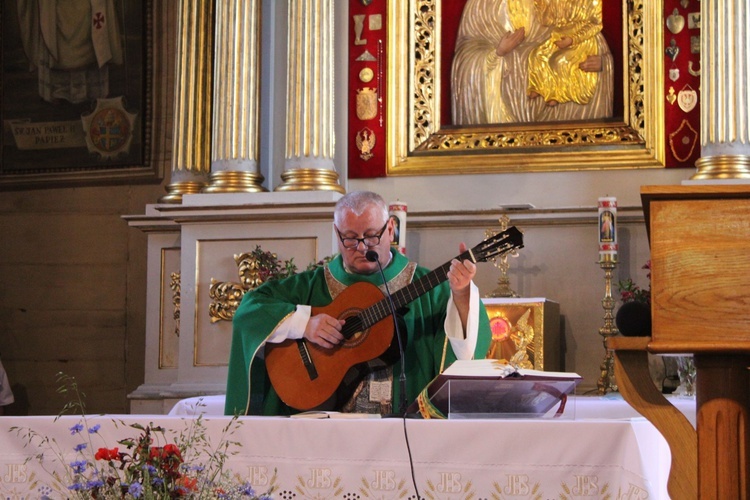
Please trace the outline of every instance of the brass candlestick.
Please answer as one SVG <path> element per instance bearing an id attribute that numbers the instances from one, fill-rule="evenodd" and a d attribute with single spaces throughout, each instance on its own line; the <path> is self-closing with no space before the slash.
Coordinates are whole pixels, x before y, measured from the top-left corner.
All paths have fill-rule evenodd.
<path id="1" fill-rule="evenodd" d="M 498 279 L 498 287 L 489 294 L 488 297 L 495 298 L 501 297 L 512 298 L 516 298 L 520 296 L 510 287 L 510 280 L 508 276 L 508 271 L 510 266 L 508 262 L 508 256 L 517 257 L 518 255 L 517 249 L 514 249 L 509 252 L 504 253 L 499 257 L 490 259 L 494 266 L 500 270 L 500 276 Z M 498 219 L 500 226 L 500 232 L 507 230 L 511 219 L 506 215 L 504 215 Z M 498 233 L 491 230 L 485 230 L 485 237 L 490 237 Z"/>
<path id="2" fill-rule="evenodd" d="M 614 310 L 615 301 L 612 295 L 612 280 L 613 272 L 617 265 L 617 261 L 616 254 L 601 254 L 599 264 L 604 271 L 605 275 L 605 294 L 602 300 L 602 306 L 604 310 L 604 326 L 599 329 L 599 333 L 602 337 L 605 351 L 605 356 L 600 366 L 601 375 L 597 384 L 599 394 L 603 395 L 609 392 L 617 392 L 618 388 L 615 382 L 614 373 L 614 360 L 612 351 L 606 348 L 607 339 L 620 333 L 614 324 L 613 308 Z"/>

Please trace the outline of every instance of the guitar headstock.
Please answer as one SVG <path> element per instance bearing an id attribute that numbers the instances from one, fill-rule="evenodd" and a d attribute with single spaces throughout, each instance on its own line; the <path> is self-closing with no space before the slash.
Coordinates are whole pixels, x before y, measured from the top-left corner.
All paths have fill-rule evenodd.
<path id="1" fill-rule="evenodd" d="M 523 247 L 523 233 L 513 225 L 504 231 L 498 233 L 493 236 L 486 239 L 482 242 L 471 249 L 470 253 L 473 257 L 475 262 L 484 262 L 491 258 L 508 252 L 514 249 Z"/>

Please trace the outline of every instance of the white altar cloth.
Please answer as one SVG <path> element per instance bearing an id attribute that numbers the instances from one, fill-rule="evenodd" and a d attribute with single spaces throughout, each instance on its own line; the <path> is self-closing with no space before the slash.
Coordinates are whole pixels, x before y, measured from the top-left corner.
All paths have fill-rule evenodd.
<path id="1" fill-rule="evenodd" d="M 619 393 L 602 396 L 573 396 L 566 408 L 566 416 L 572 411 L 571 417 L 578 420 L 589 419 L 621 419 L 640 418 L 639 413 L 625 401 Z M 168 414 L 173 416 L 223 415 L 225 395 L 210 395 L 187 398 L 176 403 Z M 695 398 L 676 396 L 667 396 L 668 400 L 687 417 L 694 427 L 696 426 L 695 415 Z"/>
<path id="2" fill-rule="evenodd" d="M 230 457 L 227 466 L 250 481 L 259 493 L 274 485 L 274 498 L 406 498 L 415 494 L 405 432 L 407 433 L 417 487 L 421 497 L 448 499 L 481 498 L 568 498 L 581 496 L 642 499 L 665 498 L 670 453 L 664 439 L 646 419 L 466 420 L 338 419 L 295 419 L 279 417 L 243 417 L 233 439 L 241 443 L 238 454 Z M 46 464 L 60 471 L 79 456 L 72 450 L 82 439 L 68 430 L 82 419 L 78 417 L 35 416 L 31 417 L 0 417 L 0 493 L 5 498 L 39 498 L 43 492 L 53 498 L 64 498 L 67 493 L 32 457 L 41 450 L 24 446 L 24 441 L 9 429 L 14 426 L 29 428 L 55 439 L 66 454 L 64 464 L 49 459 Z M 132 423 L 161 425 L 176 434 L 186 429 L 194 417 L 143 415 L 89 416 L 87 426 L 101 424 L 97 436 L 102 446 L 113 447 L 119 439 L 136 437 L 137 431 L 127 426 Z M 217 442 L 230 417 L 205 416 L 204 420 L 209 436 Z"/>

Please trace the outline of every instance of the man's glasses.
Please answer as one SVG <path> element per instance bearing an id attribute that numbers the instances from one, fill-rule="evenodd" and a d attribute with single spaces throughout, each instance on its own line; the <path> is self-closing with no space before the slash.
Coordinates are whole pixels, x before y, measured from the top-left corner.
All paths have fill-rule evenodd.
<path id="1" fill-rule="evenodd" d="M 343 246 L 348 249 L 356 249 L 361 242 L 365 247 L 370 248 L 379 244 L 382 236 L 387 226 L 388 220 L 384 225 L 377 235 L 365 236 L 363 238 L 343 237 L 336 226 L 336 231 Z"/>

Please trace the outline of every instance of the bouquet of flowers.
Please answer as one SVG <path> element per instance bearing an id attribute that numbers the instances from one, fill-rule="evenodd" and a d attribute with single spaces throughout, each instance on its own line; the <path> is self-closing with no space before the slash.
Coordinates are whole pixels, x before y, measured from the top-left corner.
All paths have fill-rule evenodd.
<path id="1" fill-rule="evenodd" d="M 43 468 L 49 472 L 56 483 L 62 484 L 72 498 L 85 499 L 205 499 L 231 499 L 262 500 L 271 499 L 271 490 L 258 494 L 249 483 L 224 468 L 228 457 L 237 453 L 240 443 L 231 440 L 232 434 L 241 423 L 235 416 L 223 429 L 220 442 L 214 447 L 208 438 L 203 417 L 198 415 L 172 442 L 166 429 L 154 425 L 128 424 L 139 432 L 136 437 L 123 439 L 111 444 L 105 443 L 99 433 L 100 425 L 89 425 L 82 396 L 74 378 L 63 374 L 58 374 L 59 393 L 73 392 L 74 399 L 65 405 L 58 418 L 71 410 L 79 411 L 82 420 L 69 428 L 71 435 L 81 437 L 74 449 L 76 460 L 69 461 L 56 441 L 31 429 L 16 427 L 10 429 L 27 441 L 27 446 L 37 446 L 41 451 L 36 456 Z M 50 454 L 59 463 L 67 463 L 64 474 L 48 469 Z"/>
<path id="2" fill-rule="evenodd" d="M 279 260 L 276 254 L 269 251 L 263 251 L 260 245 L 256 245 L 256 248 L 249 253 L 254 259 L 257 264 L 257 271 L 259 282 L 262 283 L 270 280 L 281 279 L 294 275 L 297 271 L 297 266 L 292 259 L 284 261 Z"/>
<path id="3" fill-rule="evenodd" d="M 650 336 L 652 327 L 650 306 L 651 302 L 650 271 L 651 265 L 650 260 L 640 269 L 648 270 L 649 287 L 645 289 L 640 288 L 631 278 L 621 281 L 617 284 L 620 293 L 622 304 L 615 317 L 615 322 L 619 331 L 624 335 L 641 336 Z"/>
<path id="4" fill-rule="evenodd" d="M 650 304 L 651 298 L 651 292 L 650 283 L 651 273 L 650 274 L 651 265 L 650 260 L 640 268 L 648 271 L 647 278 L 649 281 L 649 285 L 647 289 L 642 289 L 630 278 L 618 282 L 617 286 L 621 296 L 622 303 L 635 302 L 640 302 Z"/>

